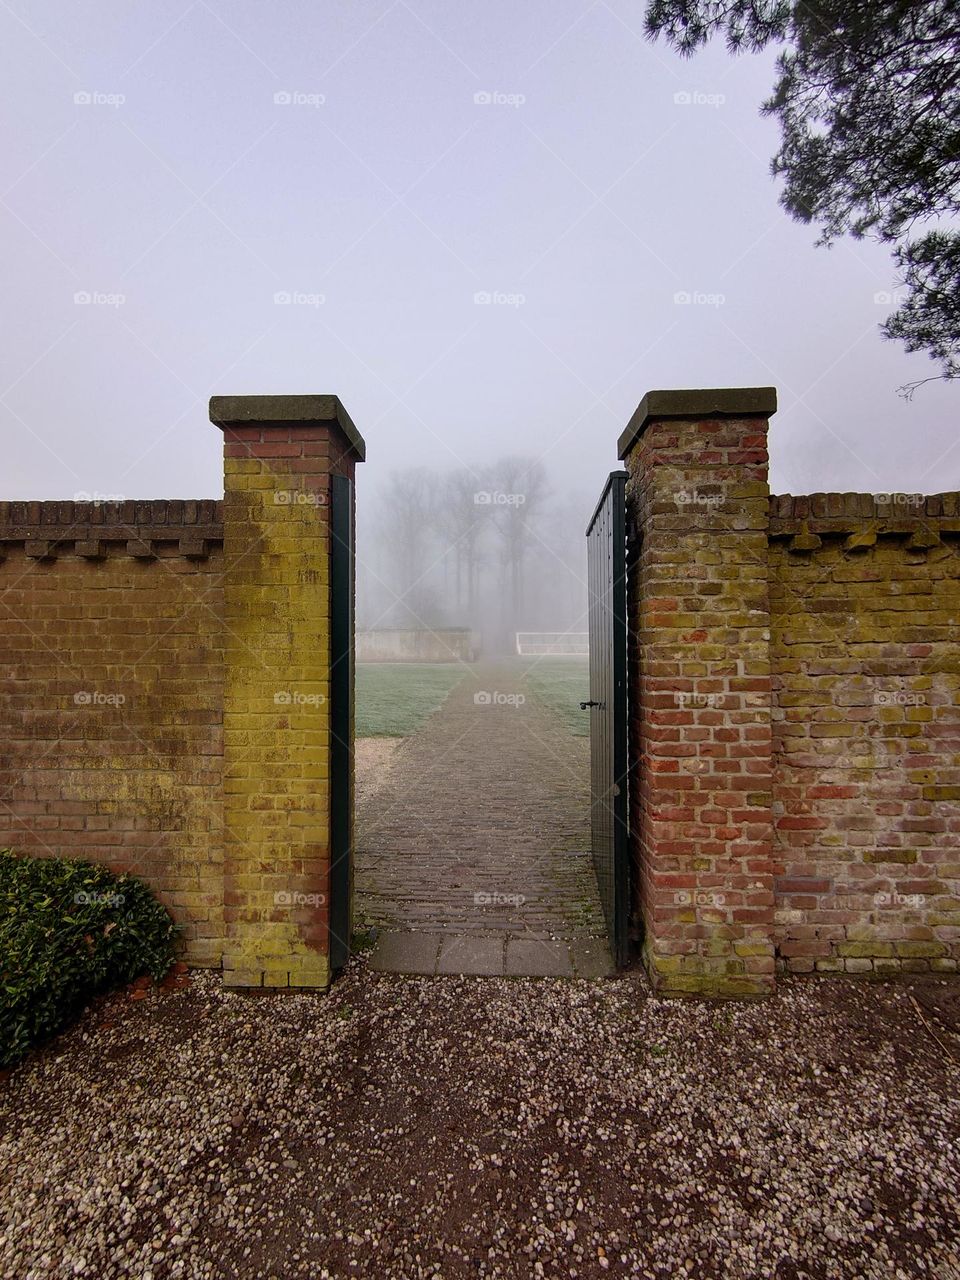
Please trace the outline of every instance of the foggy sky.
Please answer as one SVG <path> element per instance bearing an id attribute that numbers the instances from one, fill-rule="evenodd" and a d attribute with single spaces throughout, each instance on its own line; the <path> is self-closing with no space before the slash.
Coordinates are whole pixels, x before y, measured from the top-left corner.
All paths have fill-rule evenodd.
<path id="1" fill-rule="evenodd" d="M 878 337 L 896 278 L 886 249 L 847 240 L 827 251 L 781 211 L 769 169 L 778 127 L 757 113 L 773 82 L 773 54 L 732 59 L 719 44 L 689 61 L 643 39 L 640 0 L 455 3 L 432 0 L 318 3 L 207 0 L 105 5 L 102 0 L 7 1 L 0 9 L 3 116 L 3 339 L 0 345 L 1 498 L 212 496 L 221 494 L 221 437 L 205 417 L 211 393 L 338 393 L 368 443 L 360 502 L 398 465 L 477 466 L 505 451 L 543 457 L 557 488 L 597 495 L 616 458 L 616 438 L 648 388 L 775 384 L 781 397 L 771 436 L 774 491 L 958 489 L 957 385 L 928 384 L 907 404 L 895 387 L 935 372 L 934 364 Z"/>

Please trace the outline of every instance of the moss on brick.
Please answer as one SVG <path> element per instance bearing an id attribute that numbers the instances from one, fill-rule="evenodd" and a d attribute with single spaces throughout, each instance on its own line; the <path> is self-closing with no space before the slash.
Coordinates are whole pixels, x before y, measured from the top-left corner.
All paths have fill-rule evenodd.
<path id="1" fill-rule="evenodd" d="M 876 849 L 864 851 L 863 861 L 872 864 L 892 863 L 893 864 L 910 865 L 917 862 L 918 854 L 916 849 Z"/>

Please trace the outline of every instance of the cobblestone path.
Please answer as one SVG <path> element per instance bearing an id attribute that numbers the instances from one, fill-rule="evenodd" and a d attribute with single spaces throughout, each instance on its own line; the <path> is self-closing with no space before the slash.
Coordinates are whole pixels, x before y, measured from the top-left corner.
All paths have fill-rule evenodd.
<path id="1" fill-rule="evenodd" d="M 526 692 L 521 662 L 472 666 L 438 711 L 398 749 L 386 783 L 361 804 L 357 817 L 356 901 L 363 918 L 387 933 L 428 933 L 429 938 L 384 939 L 378 949 L 381 967 L 418 972 L 567 972 L 610 967 L 604 944 L 604 923 L 589 854 L 589 740 L 573 736 L 558 717 Z"/>

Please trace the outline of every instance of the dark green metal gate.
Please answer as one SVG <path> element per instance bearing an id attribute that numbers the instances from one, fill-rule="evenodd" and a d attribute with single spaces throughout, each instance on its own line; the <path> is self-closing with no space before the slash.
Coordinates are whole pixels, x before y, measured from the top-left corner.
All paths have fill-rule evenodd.
<path id="1" fill-rule="evenodd" d="M 331 861 L 329 919 L 331 970 L 341 969 L 348 959 L 351 925 L 353 834 L 353 771 L 352 750 L 354 723 L 354 658 L 353 633 L 355 580 L 354 575 L 353 484 L 348 477 L 334 475 L 331 479 L 331 555 L 330 578 L 331 633 L 330 708 L 330 851 Z"/>
<path id="2" fill-rule="evenodd" d="M 587 530 L 589 610 L 589 675 L 590 701 L 581 705 L 590 708 L 591 778 L 591 840 L 593 861 L 614 961 L 620 967 L 629 959 L 630 873 L 628 831 L 628 768 L 625 485 L 628 473 L 619 470 L 610 475 Z"/>

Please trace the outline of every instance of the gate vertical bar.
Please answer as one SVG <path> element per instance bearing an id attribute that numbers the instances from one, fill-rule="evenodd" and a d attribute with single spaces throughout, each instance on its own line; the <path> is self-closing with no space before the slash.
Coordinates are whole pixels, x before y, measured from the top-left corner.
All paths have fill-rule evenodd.
<path id="1" fill-rule="evenodd" d="M 629 959 L 630 857 L 628 818 L 628 737 L 626 609 L 626 565 L 625 470 L 611 473 L 587 530 L 588 560 L 591 733 L 591 847 L 598 888 L 605 914 L 612 957 L 619 967 Z"/>
<path id="2" fill-rule="evenodd" d="M 330 908 L 330 964 L 334 971 L 343 967 L 349 956 L 353 872 L 352 851 L 354 687 L 355 677 L 353 634 L 354 626 L 354 606 L 353 483 L 347 476 L 335 475 L 331 479 L 331 627 L 330 720 L 331 736 L 330 759 L 330 839 L 331 843 Z"/>

